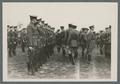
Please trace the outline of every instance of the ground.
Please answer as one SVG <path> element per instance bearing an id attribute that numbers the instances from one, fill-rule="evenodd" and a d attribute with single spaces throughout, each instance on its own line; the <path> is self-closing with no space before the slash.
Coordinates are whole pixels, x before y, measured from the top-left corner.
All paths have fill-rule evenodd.
<path id="1" fill-rule="evenodd" d="M 104 55 L 100 55 L 99 50 L 98 48 L 95 48 L 93 52 L 93 55 L 91 64 L 89 64 L 84 60 L 81 57 L 81 48 L 78 49 L 79 53 L 79 57 L 78 60 L 75 65 L 72 65 L 69 61 L 68 59 L 63 57 L 61 51 L 59 54 L 56 50 L 56 47 L 54 51 L 55 51 L 54 55 L 50 57 L 50 59 L 40 68 L 38 72 L 36 72 L 34 76 L 30 75 L 28 75 L 26 64 L 26 61 L 27 53 L 22 53 L 21 49 L 19 46 L 17 49 L 17 55 L 12 57 L 9 57 L 8 62 L 8 76 L 9 78 L 22 79 L 30 78 L 34 79 L 38 78 L 36 79 L 93 79 L 91 78 L 100 79 L 109 79 L 111 74 L 110 75 L 111 69 L 110 71 L 111 66 L 110 64 L 110 60 L 106 59 Z"/>

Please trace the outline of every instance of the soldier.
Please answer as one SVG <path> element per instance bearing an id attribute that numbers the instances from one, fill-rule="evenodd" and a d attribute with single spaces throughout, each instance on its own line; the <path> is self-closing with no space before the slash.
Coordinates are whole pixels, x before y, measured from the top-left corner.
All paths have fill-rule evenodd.
<path id="1" fill-rule="evenodd" d="M 97 48 L 99 48 L 100 42 L 100 34 L 98 33 L 96 33 L 96 42 Z"/>
<path id="2" fill-rule="evenodd" d="M 100 54 L 103 55 L 103 51 L 104 41 L 104 34 L 102 30 L 100 32 L 100 44 L 99 42 L 100 50 Z"/>
<path id="3" fill-rule="evenodd" d="M 61 42 L 60 40 L 61 43 L 60 48 L 61 46 L 63 55 L 64 57 L 66 53 L 65 50 L 65 42 L 66 44 L 65 39 L 65 33 L 64 26 L 60 26 L 61 32 L 60 31 L 60 36 Z"/>
<path id="4" fill-rule="evenodd" d="M 78 56 L 78 51 L 77 53 L 78 46 L 79 34 L 80 33 L 76 30 L 77 26 L 70 24 L 69 25 L 68 35 L 67 42 L 68 47 L 69 46 L 71 53 L 69 53 L 69 57 L 73 65 L 74 65 L 76 60 Z"/>
<path id="5" fill-rule="evenodd" d="M 20 36 L 21 42 L 22 53 L 23 52 L 25 52 L 25 48 L 27 44 L 27 35 L 26 30 L 27 29 L 23 28 Z"/>
<path id="6" fill-rule="evenodd" d="M 87 36 L 87 59 L 88 63 L 90 63 L 92 56 L 91 58 L 93 50 L 95 47 L 95 36 L 93 32 L 94 32 L 94 25 L 90 26 L 89 25 L 90 30 Z"/>
<path id="7" fill-rule="evenodd" d="M 12 55 L 16 56 L 16 52 L 17 40 L 16 32 L 14 30 L 14 26 L 12 26 L 11 25 L 10 30 L 8 33 L 8 46 L 9 52 L 9 56 L 12 57 Z"/>
<path id="8" fill-rule="evenodd" d="M 110 26 L 105 29 L 106 31 L 104 37 L 105 39 L 105 43 L 104 41 L 105 45 L 104 47 L 105 55 L 107 58 L 111 58 L 111 26 Z"/>
<path id="9" fill-rule="evenodd" d="M 27 61 L 28 68 L 28 72 L 33 75 L 34 75 L 35 71 L 37 71 L 37 67 L 36 69 L 37 65 L 38 60 L 37 62 L 36 59 L 37 61 L 38 52 L 39 54 L 38 50 L 38 46 L 37 48 L 38 44 L 37 40 L 38 42 L 39 33 L 37 27 L 37 16 L 30 16 L 30 23 L 27 27 L 27 31 L 28 45 L 28 63 Z"/>
<path id="10" fill-rule="evenodd" d="M 58 29 L 56 33 L 56 39 L 57 51 L 60 52 L 61 41 L 60 34 L 60 29 Z"/>
<path id="11" fill-rule="evenodd" d="M 85 50 L 87 46 L 87 33 L 89 29 L 87 28 L 82 28 L 82 32 L 80 36 L 80 40 L 82 51 L 82 57 L 84 60 L 85 56 Z"/>

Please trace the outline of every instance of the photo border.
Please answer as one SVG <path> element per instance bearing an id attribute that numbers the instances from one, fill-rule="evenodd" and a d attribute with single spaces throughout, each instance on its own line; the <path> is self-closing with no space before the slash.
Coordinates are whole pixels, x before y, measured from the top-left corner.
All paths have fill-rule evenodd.
<path id="1" fill-rule="evenodd" d="M 0 66 L 0 82 L 4 84 L 5 83 L 7 83 L 5 82 L 2 82 L 3 77 L 2 79 L 2 73 L 3 75 L 2 71 L 3 73 L 2 68 L 3 67 L 2 64 L 3 66 L 2 62 L 3 64 L 2 58 L 3 60 L 2 55 L 3 55 L 2 50 L 2 45 L 3 47 L 2 42 L 2 36 L 4 32 L 1 31 L 3 30 L 2 27 L 3 29 L 2 24 L 2 0 L 0 3 L 0 27 L 1 25 L 0 32 L 0 41 L 1 39 L 0 44 L 0 50 L 1 48 L 0 53 L 0 63 L 1 61 Z M 88 0 L 78 0 L 80 1 L 76 0 L 72 1 L 73 0 L 58 0 L 60 1 L 56 0 L 58 1 L 53 0 L 49 1 L 51 0 L 43 0 L 45 1 L 41 0 L 28 0 L 30 1 L 26 0 L 16 0 L 18 1 L 14 0 L 3 0 L 3 2 L 24 2 L 22 1 L 29 2 L 39 2 L 37 1 L 42 2 L 84 2 L 82 1 L 87 2 L 88 2 Z M 118 68 L 118 71 L 117 69 L 118 73 L 118 81 L 116 82 L 88 82 L 90 81 L 84 82 L 63 82 L 65 81 L 61 82 L 63 81 L 59 82 L 54 82 L 57 83 L 62 83 L 60 82 L 65 83 L 76 83 L 89 84 L 87 83 L 92 84 L 102 84 L 100 83 L 105 84 L 120 84 L 120 76 L 119 78 L 120 72 L 120 61 L 117 62 L 119 63 L 117 64 Z M 89 0 L 90 3 L 91 2 L 102 2 L 100 1 L 109 2 L 116 2 L 116 0 L 111 0 L 113 1 L 109 0 Z M 120 42 L 120 36 L 119 38 L 120 32 L 119 34 L 120 31 L 120 27 L 119 29 L 120 26 L 119 21 L 120 17 L 118 16 L 118 43 Z M 39 84 L 37 83 L 44 83 L 42 82 L 22 82 L 24 84 L 28 84 L 32 83 L 31 84 L 35 83 Z M 120 60 L 119 54 L 120 55 L 119 49 L 120 51 L 120 44 L 118 44 L 118 58 L 119 59 L 117 60 Z M 13 84 L 13 83 L 17 84 L 21 82 L 7 82 L 9 84 Z M 120 11 L 120 4 L 118 7 L 118 12 L 119 10 L 118 15 L 119 15 Z M 47 84 L 47 83 L 51 84 L 49 83 L 54 83 L 52 82 L 43 82 Z"/>

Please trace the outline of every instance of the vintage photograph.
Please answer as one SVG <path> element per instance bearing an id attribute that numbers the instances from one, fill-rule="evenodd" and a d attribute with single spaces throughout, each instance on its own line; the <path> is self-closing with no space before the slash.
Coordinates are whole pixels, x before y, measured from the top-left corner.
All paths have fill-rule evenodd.
<path id="1" fill-rule="evenodd" d="M 63 3 L 64 2 L 58 3 L 46 3 L 40 2 L 36 3 L 31 2 L 27 3 L 19 2 L 21 3 L 13 2 L 4 2 L 3 5 L 3 63 L 3 80 L 6 81 L 117 81 L 117 35 L 118 15 L 117 3 L 103 3 L 105 2 L 97 3 L 80 3 L 75 2 Z"/>

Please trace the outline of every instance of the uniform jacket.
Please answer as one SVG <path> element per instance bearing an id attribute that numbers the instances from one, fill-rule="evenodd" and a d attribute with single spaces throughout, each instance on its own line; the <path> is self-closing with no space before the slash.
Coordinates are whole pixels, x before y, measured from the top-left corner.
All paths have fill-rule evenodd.
<path id="1" fill-rule="evenodd" d="M 76 30 L 73 29 L 68 31 L 69 33 L 68 32 L 67 44 L 71 47 L 78 47 L 79 34 L 80 33 Z"/>
<path id="2" fill-rule="evenodd" d="M 87 45 L 88 49 L 92 50 L 95 46 L 95 38 L 96 38 L 93 32 L 90 31 L 87 36 Z"/>

